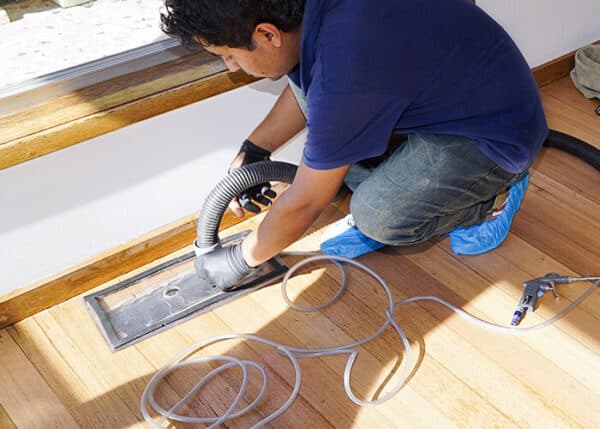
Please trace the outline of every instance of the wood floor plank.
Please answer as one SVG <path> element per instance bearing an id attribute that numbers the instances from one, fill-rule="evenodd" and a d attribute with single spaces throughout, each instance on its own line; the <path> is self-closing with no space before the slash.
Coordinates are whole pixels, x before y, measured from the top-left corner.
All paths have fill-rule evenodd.
<path id="1" fill-rule="evenodd" d="M 43 332 L 47 334 L 53 344 L 63 355 L 67 365 L 71 369 L 78 384 L 84 386 L 89 396 L 78 397 L 80 404 L 83 408 L 87 418 L 101 420 L 100 427 L 143 427 L 137 415 L 139 411 L 132 410 L 122 399 L 118 393 L 124 388 L 112 383 L 113 379 L 102 378 L 102 373 L 114 371 L 118 372 L 117 363 L 112 361 L 103 365 L 103 361 L 96 361 L 94 353 L 88 353 L 88 340 L 98 334 L 97 330 L 89 330 L 80 338 L 72 338 L 60 323 L 48 310 L 35 316 L 36 321 Z M 88 326 L 89 318 L 82 316 L 86 313 L 81 313 L 77 321 L 77 325 Z M 96 415 L 89 414 L 89 408 L 98 408 L 92 412 Z M 72 387 L 67 379 L 67 388 Z M 138 367 L 137 361 L 135 365 L 130 367 Z"/>
<path id="2" fill-rule="evenodd" d="M 292 320 L 297 316 L 288 311 L 276 288 L 267 288 L 256 292 L 251 296 L 215 310 L 215 314 L 228 324 L 237 323 L 231 328 L 244 327 L 243 331 L 258 332 L 259 335 L 284 342 L 293 342 L 299 334 L 299 326 L 295 325 L 291 326 L 287 317 L 291 316 Z M 303 375 L 303 385 L 302 396 L 330 421 L 343 426 L 352 425 L 354 413 L 344 409 L 344 407 L 355 407 L 344 395 L 341 382 L 341 371 L 339 379 L 330 379 L 328 372 L 320 372 L 318 367 L 314 369 L 309 365 L 305 370 L 310 372 Z M 361 418 L 366 419 L 378 426 L 385 427 L 395 427 L 389 420 L 384 419 L 374 410 L 369 410 L 361 414 Z M 269 300 L 273 298 L 278 301 L 279 306 L 270 305 L 268 310 L 256 306 L 253 302 Z M 321 332 L 330 332 L 332 328 L 330 321 L 327 328 L 313 325 L 311 329 Z M 294 427 L 303 427 L 293 420 L 282 422 L 287 428 L 290 423 Z M 294 248 L 302 248 L 303 241 L 294 244 Z M 268 324 L 264 327 L 264 321 L 266 315 L 270 316 Z M 319 402 L 313 404 L 313 398 L 319 398 Z M 255 326 L 249 324 L 253 320 L 257 322 Z M 282 316 L 276 317 L 280 310 L 282 311 Z M 337 215 L 334 209 L 331 214 Z M 300 344 L 302 339 L 296 339 Z M 251 313 L 253 317 L 246 317 Z M 339 413 L 334 412 L 339 409 Z"/>
<path id="3" fill-rule="evenodd" d="M 112 413 L 106 413 L 106 410 L 118 410 L 118 404 L 113 401 L 111 396 L 96 395 L 94 389 L 90 387 L 90 380 L 81 380 L 76 372 L 63 357 L 63 354 L 68 356 L 71 351 L 65 344 L 52 338 L 53 334 L 59 332 L 54 330 L 45 330 L 37 322 L 35 318 L 29 318 L 9 328 L 12 336 L 39 370 L 45 375 L 46 379 L 62 402 L 70 411 L 82 427 L 118 427 L 119 422 L 115 420 Z"/>
<path id="4" fill-rule="evenodd" d="M 593 253 L 596 248 L 595 243 L 600 237 L 600 222 L 596 222 L 598 215 L 587 216 L 575 207 L 578 202 L 576 198 L 572 198 L 569 194 L 565 193 L 560 196 L 550 194 L 544 189 L 532 183 L 527 190 L 526 196 L 522 204 L 522 208 L 525 215 L 532 213 L 537 214 L 545 220 L 545 225 L 551 226 L 555 231 L 563 234 L 584 248 Z M 593 268 L 600 265 L 593 265 L 589 268 Z M 600 172 L 599 174 L 599 186 L 600 188 Z M 600 258 L 596 261 L 600 262 Z"/>
<path id="5" fill-rule="evenodd" d="M 552 343 L 542 346 L 546 335 L 557 328 L 549 327 L 543 332 L 522 336 L 514 336 L 490 333 L 474 325 L 450 316 L 449 312 L 432 303 L 426 307 L 443 317 L 445 313 L 448 317 L 443 324 L 454 327 L 458 333 L 465 336 L 473 345 L 477 346 L 482 354 L 497 362 L 519 380 L 527 385 L 531 392 L 544 398 L 547 404 L 551 404 L 583 426 L 592 428 L 599 417 L 598 408 L 591 405 L 599 399 L 600 387 L 594 383 L 592 391 L 574 379 L 570 373 L 553 362 L 554 355 L 565 348 Z M 478 274 L 476 270 L 468 270 L 458 259 L 451 256 L 439 246 L 431 246 L 423 251 L 408 254 L 407 258 L 425 270 L 435 279 L 439 280 L 440 284 L 424 276 L 417 287 L 412 286 L 418 278 L 416 273 L 412 283 L 409 275 L 405 282 L 415 295 L 420 290 L 422 294 L 439 296 L 486 320 L 506 325 L 516 302 L 513 297 L 509 297 L 495 285 L 501 283 L 504 278 L 500 270 L 496 273 L 498 281 L 490 284 L 490 280 Z M 530 323 L 541 322 L 542 318 L 536 313 L 528 315 Z M 575 372 L 580 363 L 574 360 L 570 363 L 570 369 Z M 405 267 L 402 271 L 398 270 L 399 275 L 405 276 L 410 267 Z M 565 399 L 559 405 L 554 399 L 559 397 Z M 493 270 L 493 263 L 487 264 Z M 592 361 L 598 357 L 591 356 Z M 567 354 L 561 353 L 567 358 Z"/>
<path id="6" fill-rule="evenodd" d="M 0 428 L 9 429 L 16 429 L 16 427 L 14 423 L 7 412 L 6 411 L 2 406 L 0 403 Z"/>
<path id="7" fill-rule="evenodd" d="M 186 405 L 179 410 L 182 414 L 197 417 L 215 417 L 221 415 L 228 409 L 236 394 L 236 386 L 230 385 L 224 377 L 217 377 L 218 383 L 211 382 L 197 395 L 191 398 Z M 177 352 L 189 346 L 193 342 L 180 333 L 178 328 L 174 328 L 146 340 L 135 346 L 148 361 L 159 369 Z M 164 380 L 178 395 L 171 399 L 166 398 L 162 391 L 157 392 L 158 403 L 167 410 L 192 389 L 201 378 L 201 374 L 205 374 L 215 366 L 202 365 L 201 368 L 193 367 L 175 371 Z M 235 421 L 226 423 L 225 427 L 240 427 Z M 252 416 L 247 420 L 255 423 L 261 419 L 256 416 Z M 207 369 L 201 372 L 202 368 Z"/>
<path id="8" fill-rule="evenodd" d="M 597 130 L 600 125 L 600 117 L 594 118 L 581 113 L 579 109 L 573 107 L 568 103 L 542 92 L 542 99 L 549 127 L 576 137 L 600 149 L 600 134 Z"/>
<path id="9" fill-rule="evenodd" d="M 282 325 L 290 332 L 285 337 L 293 336 L 298 342 L 314 347 L 320 344 L 334 345 L 340 342 L 350 342 L 354 338 L 366 336 L 377 328 L 383 320 L 382 316 L 385 306 L 383 306 L 376 312 L 371 311 L 363 313 L 362 309 L 367 307 L 359 305 L 347 307 L 341 306 L 343 301 L 337 304 L 334 313 L 339 320 L 331 320 L 331 316 L 327 310 L 311 315 L 289 311 L 277 291 L 262 290 L 250 297 L 263 310 L 256 310 L 257 313 L 266 313 L 270 315 L 270 320 Z M 359 383 L 359 391 L 364 390 L 368 396 L 378 387 L 377 376 L 385 378 L 381 373 L 382 365 L 386 366 L 397 357 L 398 350 L 402 350 L 401 341 L 388 331 L 381 342 L 374 342 L 374 348 L 365 350 L 362 360 L 368 363 L 357 367 L 354 381 Z M 454 413 L 462 415 L 463 422 L 470 422 L 477 426 L 478 418 L 486 415 L 485 419 L 499 419 L 500 425 L 510 426 L 510 422 L 497 411 L 484 402 L 476 405 L 477 412 L 461 409 L 459 404 Z M 427 363 L 434 366 L 433 372 L 439 371 L 446 374 L 447 383 L 454 388 L 458 397 L 464 396 L 466 403 L 477 403 L 480 399 L 476 394 L 474 398 L 471 392 L 443 368 L 434 363 Z M 430 388 L 426 399 L 431 403 L 439 402 L 439 384 L 429 382 Z M 339 361 L 327 359 L 326 364 L 341 376 L 345 359 Z M 319 284 L 310 290 L 318 294 L 317 301 L 321 301 L 325 298 L 319 295 L 323 288 L 322 282 L 331 282 L 331 279 L 321 276 Z M 303 244 L 306 242 L 309 249 L 315 246 L 307 241 L 318 238 L 314 235 L 310 235 L 297 243 Z M 231 314 L 223 315 L 223 319 L 229 321 L 242 310 L 241 305 L 238 311 L 232 309 Z M 388 405 L 396 411 L 398 404 L 393 401 Z M 314 280 L 314 275 L 312 279 L 306 277 L 302 280 L 309 283 Z M 393 421 L 394 415 L 388 414 Z M 335 361 L 340 366 L 334 366 Z M 440 377 L 434 377 L 439 381 Z"/>
<path id="10" fill-rule="evenodd" d="M 135 348 L 128 348 L 112 354 L 108 348 L 104 339 L 100 334 L 91 318 L 81 316 L 86 314 L 85 303 L 80 299 L 72 299 L 60 305 L 49 310 L 48 313 L 62 333 L 63 338 L 68 338 L 79 350 L 79 377 L 86 379 L 95 378 L 100 385 L 111 386 L 109 394 L 117 396 L 129 411 L 123 419 L 127 420 L 133 416 L 136 422 L 142 420 L 139 404 L 140 397 L 151 376 L 157 369 L 148 363 Z M 136 366 L 130 363 L 136 361 Z"/>
<path id="11" fill-rule="evenodd" d="M 348 427 L 352 426 L 357 415 L 361 413 L 361 418 L 369 421 L 375 427 L 394 427 L 393 421 L 381 414 L 381 410 L 374 408 L 360 409 L 346 398 L 343 388 L 342 380 L 343 364 L 346 359 L 340 356 L 303 363 L 302 368 L 302 396 L 330 421 L 335 422 L 336 427 Z M 281 315 L 278 308 L 272 305 L 269 297 L 262 294 L 249 302 L 237 302 L 228 309 L 224 307 L 222 312 L 217 312 L 222 319 L 227 320 L 227 324 L 233 324 L 232 329 L 241 330 L 248 318 L 260 319 L 260 314 L 266 314 L 271 316 L 271 321 L 259 330 L 258 334 L 267 338 L 273 338 L 287 344 L 293 344 L 303 347 L 315 347 L 315 342 L 305 341 L 299 336 L 300 326 L 304 324 L 304 332 L 313 328 L 313 332 L 327 332 L 335 336 L 337 341 L 352 340 L 342 335 L 335 335 L 335 325 L 322 316 L 316 316 L 323 324 L 312 323 L 305 326 L 305 316 L 289 314 L 285 311 Z M 368 356 L 373 368 L 381 368 L 374 358 Z M 403 415 L 405 419 L 410 421 L 410 415 Z M 364 380 L 368 377 L 363 375 L 360 379 Z M 367 359 L 366 352 L 361 358 Z M 294 424 L 290 427 L 301 427 Z M 240 314 L 244 316 L 233 318 Z M 371 377 L 377 374 L 370 373 Z M 290 320 L 296 318 L 294 323 Z M 276 311 L 280 316 L 275 316 Z M 397 412 L 402 414 L 401 409 Z"/>
<path id="12" fill-rule="evenodd" d="M 600 202 L 600 187 L 598 175 L 600 174 L 595 168 L 570 154 L 553 148 L 543 148 L 533 165 L 533 169 L 559 182 L 564 186 L 591 201 L 596 203 Z"/>
<path id="13" fill-rule="evenodd" d="M 546 198 L 561 205 L 561 208 L 566 207 L 582 215 L 585 220 L 595 224 L 600 223 L 600 185 L 597 187 L 591 186 L 587 187 L 593 192 L 598 191 L 599 200 L 593 200 L 581 193 L 567 186 L 550 176 L 538 170 L 531 171 L 531 184 L 537 187 L 539 191 L 545 193 Z"/>
<path id="14" fill-rule="evenodd" d="M 577 224 L 575 218 L 565 222 L 565 218 L 556 211 L 561 208 L 549 202 L 531 192 L 528 196 L 528 201 L 524 201 L 519 215 L 513 220 L 512 233 L 523 239 L 580 275 L 592 275 L 600 266 L 600 259 L 596 251 L 589 247 L 594 245 L 590 241 L 596 241 L 594 235 L 586 233 L 586 226 L 595 231 L 597 226 Z"/>
<path id="15" fill-rule="evenodd" d="M 583 97 L 581 93 L 574 85 L 570 77 L 565 77 L 567 78 L 560 79 L 541 89 L 541 92 L 546 96 L 550 96 L 557 99 L 575 109 L 581 114 L 589 116 L 592 119 L 596 120 L 597 116 L 594 111 L 598 106 L 598 99 L 587 99 Z"/>
<path id="16" fill-rule="evenodd" d="M 600 173 L 588 165 L 565 154 L 560 154 L 557 150 L 542 155 L 543 159 L 536 163 L 532 183 L 527 192 L 520 211 L 514 220 L 512 232 L 577 273 L 584 274 L 591 274 L 600 268 L 600 251 L 596 244 L 600 237 L 600 225 L 597 207 L 600 200 Z M 579 184 L 575 189 L 568 185 L 553 187 L 554 183 L 574 176 Z M 552 168 L 540 168 L 550 162 L 554 164 Z M 544 176 L 557 178 L 544 180 Z"/>
<path id="17" fill-rule="evenodd" d="M 232 330 L 213 315 L 209 313 L 177 326 L 174 331 L 178 332 L 179 338 L 187 338 L 187 345 L 213 334 L 221 334 Z M 246 427 L 268 415 L 284 402 L 289 392 L 285 392 L 285 387 L 278 384 L 270 388 L 270 395 L 256 413 L 252 413 L 243 418 L 227 423 L 232 427 Z M 162 333 L 155 337 L 136 345 L 152 363 L 163 365 L 159 357 L 164 355 L 166 350 L 178 350 L 176 342 L 173 346 L 169 346 L 171 340 L 162 338 L 173 330 L 166 333 Z M 313 409 L 299 398 L 295 407 L 286 414 L 284 421 L 313 422 L 307 426 L 326 427 L 330 424 Z M 230 394 L 229 399 L 218 398 L 224 395 L 221 391 L 203 392 L 201 401 L 207 404 L 213 413 L 220 414 L 228 407 L 233 397 Z M 239 386 L 234 382 L 223 377 L 221 388 L 225 388 L 229 392 L 235 392 Z M 234 354 L 244 351 L 252 356 L 253 350 L 246 345 L 240 344 L 230 350 Z M 233 234 L 248 229 L 249 223 L 231 228 L 227 234 Z M 273 368 L 267 367 L 267 371 L 273 379 L 282 379 Z M 180 385 L 181 390 L 188 391 L 190 384 L 174 381 L 169 378 L 171 382 Z M 219 346 L 212 346 L 210 350 L 219 350 Z M 156 346 L 155 341 L 161 341 L 162 345 Z"/>
<path id="18" fill-rule="evenodd" d="M 0 403 L 9 415 L 12 422 L 19 428 L 54 428 L 58 429 L 69 428 L 79 428 L 78 424 L 38 371 L 28 359 L 6 330 L 2 330 L 0 334 L 0 384 Z"/>
<path id="19" fill-rule="evenodd" d="M 497 249 L 494 256 L 489 258 L 469 258 L 465 264 L 470 267 L 474 267 L 481 274 L 485 276 L 489 269 L 490 261 L 498 265 L 496 272 L 501 268 L 514 270 L 514 272 L 505 271 L 503 275 L 505 280 L 510 282 L 510 288 L 503 282 L 503 289 L 517 300 L 523 291 L 522 286 L 517 286 L 515 291 L 513 285 L 518 285 L 524 281 L 542 276 L 551 272 L 556 272 L 562 275 L 577 276 L 579 275 L 540 250 L 534 247 L 514 234 L 511 234 L 502 246 Z M 539 300 L 540 305 L 537 310 L 545 317 L 551 317 L 567 305 L 579 298 L 587 288 L 591 286 L 591 281 L 556 286 L 560 298 L 556 301 L 550 292 Z M 562 319 L 555 324 L 571 335 L 577 334 L 568 328 L 573 325 L 585 328 L 600 323 L 600 294 L 594 293 L 584 301 L 568 317 L 568 324 Z M 584 329 L 589 334 L 583 342 L 600 354 L 600 349 L 594 348 L 599 346 L 600 339 L 595 332 Z"/>
<path id="20" fill-rule="evenodd" d="M 600 336 L 594 331 L 583 334 L 583 341 L 578 340 L 578 331 L 584 331 L 588 326 L 600 325 L 600 318 L 593 315 L 580 306 L 568 317 L 537 333 L 533 333 L 527 336 L 527 343 L 536 349 L 546 353 L 546 358 L 563 371 L 591 390 L 598 390 L 600 386 L 600 360 L 593 353 L 599 351 L 600 341 Z M 520 270 L 519 262 L 514 261 L 511 250 L 516 247 L 512 241 L 503 249 L 504 253 L 496 252 L 487 259 L 470 258 L 465 265 L 473 268 L 489 282 L 493 284 L 492 293 L 496 290 L 506 294 L 494 293 L 494 299 L 498 304 L 503 303 L 507 316 L 503 325 L 507 325 L 512 312 L 511 307 L 515 307 L 522 292 L 520 285 L 521 279 L 527 277 L 528 273 Z M 527 326 L 532 325 L 534 320 L 538 323 L 548 319 L 567 306 L 568 300 L 564 298 L 562 303 L 556 304 L 548 293 L 537 312 L 525 315 L 527 319 L 522 325 Z M 555 349 L 569 350 L 569 354 L 546 352 Z M 578 296 L 591 284 L 573 292 Z"/>
<path id="21" fill-rule="evenodd" d="M 422 333 L 426 336 L 425 341 L 428 356 L 442 361 L 446 367 L 454 372 L 463 380 L 468 380 L 468 386 L 477 386 L 477 392 L 482 395 L 522 425 L 525 421 L 527 427 L 546 427 L 553 426 L 557 423 L 569 422 L 568 426 L 574 426 L 565 413 L 548 413 L 545 402 L 531 393 L 530 388 L 522 384 L 521 380 L 510 375 L 496 362 L 491 362 L 469 343 L 470 338 L 461 338 L 446 329 L 444 318 L 440 319 L 433 318 L 425 309 L 415 305 L 399 309 L 396 313 L 403 313 L 399 320 L 402 327 L 410 330 L 411 325 L 418 324 Z M 377 289 L 372 287 L 365 288 L 364 282 L 358 287 L 350 289 L 350 293 L 360 295 L 360 301 L 367 305 L 374 305 L 378 299 Z M 383 269 L 382 274 L 389 279 L 389 270 Z M 504 390 L 512 393 L 509 395 L 498 394 Z M 430 344 L 436 344 L 437 348 L 432 348 Z M 443 316 L 445 311 L 438 312 Z M 538 411 L 532 413 L 533 408 Z"/>
<path id="22" fill-rule="evenodd" d="M 291 366 L 285 357 L 279 355 L 274 349 L 251 342 L 243 342 L 229 341 L 218 344 L 210 354 L 224 354 L 255 361 L 263 364 L 269 377 L 269 392 L 264 402 L 257 410 L 262 417 L 269 415 L 286 401 L 293 388 L 293 374 Z M 285 427 L 332 427 L 331 423 L 308 403 L 301 395 L 294 403 L 293 407 L 277 420 L 276 428 L 279 424 Z M 197 341 L 208 336 L 236 332 L 213 312 L 182 325 L 176 328 L 192 341 Z M 239 427 L 248 427 L 249 422 L 245 416 L 237 422 Z M 249 325 L 242 332 L 255 332 Z"/>

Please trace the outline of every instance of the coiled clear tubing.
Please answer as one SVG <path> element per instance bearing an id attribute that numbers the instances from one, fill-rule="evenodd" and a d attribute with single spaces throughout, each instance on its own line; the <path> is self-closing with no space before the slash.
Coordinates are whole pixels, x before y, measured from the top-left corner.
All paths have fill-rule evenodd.
<path id="1" fill-rule="evenodd" d="M 237 418 L 252 410 L 259 405 L 266 392 L 268 381 L 266 371 L 262 365 L 256 362 L 221 355 L 213 356 L 205 356 L 185 359 L 208 345 L 227 340 L 240 339 L 270 346 L 289 359 L 294 371 L 294 386 L 287 400 L 275 411 L 255 424 L 252 428 L 259 428 L 274 420 L 287 410 L 297 397 L 301 384 L 301 374 L 298 359 L 347 354 L 348 356 L 343 376 L 344 389 L 349 399 L 359 406 L 380 405 L 399 392 L 406 383 L 414 365 L 412 350 L 408 339 L 393 317 L 394 310 L 402 305 L 422 301 L 433 301 L 450 309 L 466 320 L 488 330 L 504 333 L 526 333 L 546 327 L 563 317 L 590 295 L 600 285 L 600 281 L 595 281 L 583 294 L 560 313 L 540 324 L 528 327 L 503 326 L 488 322 L 466 312 L 440 298 L 433 296 L 416 296 L 397 301 L 393 300 L 391 290 L 383 278 L 366 266 L 352 259 L 339 256 L 321 255 L 303 252 L 289 252 L 285 255 L 308 257 L 290 268 L 283 280 L 281 289 L 283 298 L 290 307 L 298 311 L 307 312 L 319 311 L 337 300 L 346 289 L 347 276 L 343 263 L 352 265 L 372 276 L 382 287 L 388 299 L 388 306 L 385 312 L 386 318 L 383 324 L 372 334 L 358 341 L 329 348 L 313 349 L 294 347 L 249 334 L 229 334 L 211 337 L 200 341 L 181 351 L 153 376 L 144 391 L 141 400 L 142 415 L 152 428 L 163 428 L 166 420 L 188 423 L 198 423 L 207 424 L 209 428 L 214 428 L 229 420 Z M 369 401 L 359 399 L 352 390 L 350 382 L 354 363 L 358 354 L 358 347 L 374 339 L 390 326 L 397 332 L 403 344 L 404 350 L 403 369 L 398 381 L 389 391 L 377 399 Z M 340 289 L 328 302 L 314 307 L 302 307 L 293 303 L 287 295 L 287 283 L 291 276 L 302 267 L 317 261 L 334 262 L 343 274 Z M 220 373 L 234 367 L 240 368 L 242 373 L 242 381 L 240 389 L 228 409 L 220 417 L 193 417 L 177 414 L 178 410 L 209 381 Z M 197 382 L 193 388 L 179 401 L 168 410 L 159 406 L 155 398 L 155 389 L 162 379 L 178 369 L 201 363 L 222 363 Z M 255 399 L 242 409 L 236 411 L 247 390 L 248 382 L 248 371 L 251 367 L 256 369 L 262 377 L 262 386 Z M 149 406 L 161 416 L 156 420 L 150 415 Z"/>

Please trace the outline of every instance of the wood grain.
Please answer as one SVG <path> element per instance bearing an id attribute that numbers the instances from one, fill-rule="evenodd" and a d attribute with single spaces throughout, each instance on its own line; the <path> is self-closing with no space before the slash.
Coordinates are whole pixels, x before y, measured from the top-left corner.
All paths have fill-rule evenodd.
<path id="1" fill-rule="evenodd" d="M 532 70 L 539 87 L 543 87 L 559 80 L 569 75 L 569 74 L 575 65 L 575 59 L 574 59 L 576 51 L 572 51 L 556 59 L 550 61 L 534 68 Z M 600 44 L 600 41 L 596 41 L 595 44 Z"/>
<path id="2" fill-rule="evenodd" d="M 517 419 L 523 427 L 549 427 L 538 419 L 542 416 L 555 422 L 549 426 L 567 427 L 580 426 L 592 428 L 598 416 L 597 411 L 579 401 L 585 388 L 579 383 L 574 381 L 571 373 L 581 369 L 579 361 L 572 360 L 568 354 L 554 352 L 563 348 L 558 344 L 575 344 L 568 335 L 558 332 L 555 327 L 548 328 L 542 335 L 518 336 L 492 334 L 456 317 L 446 317 L 444 324 L 457 332 L 478 349 L 480 355 L 471 360 L 471 374 L 480 374 L 479 362 L 485 355 L 515 378 L 505 388 L 505 396 L 500 393 L 502 382 L 487 392 L 494 395 L 494 403 L 498 404 L 511 399 L 518 391 L 518 387 L 521 382 L 527 395 L 531 397 L 526 403 L 536 397 L 541 401 L 541 407 L 547 406 L 549 399 L 566 393 L 563 389 L 568 389 L 577 399 L 572 398 L 556 406 L 554 417 L 542 411 L 534 416 L 528 415 L 527 407 L 521 409 Z M 429 287 L 434 283 L 426 276 L 410 294 L 431 294 L 444 298 L 485 319 L 506 325 L 521 292 L 519 282 L 528 276 L 520 276 L 518 271 L 512 266 L 513 281 L 506 280 L 506 265 L 494 265 L 494 261 L 486 255 L 474 258 L 458 258 L 451 256 L 445 242 L 443 246 L 434 246 L 421 253 L 416 252 L 408 255 L 409 259 L 417 264 L 442 283 L 434 289 Z M 449 312 L 432 303 L 426 307 L 435 314 L 450 316 Z M 535 313 L 527 320 L 528 324 L 539 323 L 545 318 Z M 477 260 L 481 261 L 475 269 L 469 270 L 463 265 Z M 598 385 L 587 392 L 594 399 L 598 394 Z M 519 407 L 504 410 L 514 416 Z M 586 355 L 597 365 L 597 360 L 588 351 Z M 535 362 L 535 368 L 523 364 L 526 362 Z M 567 362 L 556 363 L 556 357 Z M 560 338 L 561 342 L 555 343 L 555 338 Z M 447 355 L 442 352 L 442 356 L 447 360 Z M 416 283 L 413 276 L 411 285 Z M 458 294 L 462 299 L 451 295 Z M 486 270 L 482 274 L 481 267 Z M 593 369 L 582 364 L 587 369 Z"/>
<path id="3" fill-rule="evenodd" d="M 21 134 L 20 120 L 14 120 L 7 129 L 17 127 L 17 131 L 11 131 L 22 136 L 0 143 L 0 170 L 55 151 L 140 121 L 219 94 L 257 80 L 239 72 L 233 73 L 221 72 L 208 77 L 188 82 L 147 94 L 139 89 L 129 89 L 115 96 L 119 101 L 115 104 L 102 100 L 111 107 L 98 109 L 90 108 L 88 100 L 82 102 L 83 106 L 75 106 L 68 109 L 70 115 L 79 117 L 32 133 L 30 129 Z M 60 105 L 50 105 L 49 110 L 60 109 Z M 51 123 L 38 118 L 42 125 Z M 33 127 L 37 121 L 32 117 Z M 152 88 L 152 84 L 147 84 L 148 88 Z M 53 118 L 56 122 L 61 118 Z"/>
<path id="4" fill-rule="evenodd" d="M 137 72 L 131 73 L 72 92 L 56 97 L 51 100 L 33 106 L 27 107 L 0 117 L 0 145 L 22 137 L 54 127 L 157 93 L 194 81 L 205 78 L 226 70 L 223 64 L 205 52 L 201 52 L 172 61 L 154 66 Z"/>
<path id="5" fill-rule="evenodd" d="M 1 428 L 10 429 L 16 429 L 16 427 L 14 423 L 0 403 L 0 426 Z"/>
<path id="6" fill-rule="evenodd" d="M 29 428 L 36 429 L 41 427 L 61 429 L 76 428 L 80 427 L 45 381 L 42 376 L 6 331 L 0 331 L 0 387 L 0 403 L 9 415 L 12 422 L 19 428 L 25 429 Z"/>
<path id="7" fill-rule="evenodd" d="M 597 132 L 600 127 L 600 116 L 596 116 L 592 108 L 589 112 L 591 115 L 582 112 L 580 108 L 576 108 L 560 100 L 555 97 L 549 96 L 547 91 L 543 88 L 542 97 L 544 107 L 548 120 L 548 124 L 551 129 L 555 129 L 578 138 L 600 149 L 600 137 Z"/>

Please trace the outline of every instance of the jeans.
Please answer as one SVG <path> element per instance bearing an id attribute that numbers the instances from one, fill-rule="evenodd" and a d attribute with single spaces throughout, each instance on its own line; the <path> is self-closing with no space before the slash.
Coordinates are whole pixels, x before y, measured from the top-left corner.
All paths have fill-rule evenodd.
<path id="1" fill-rule="evenodd" d="M 413 134 L 387 159 L 372 170 L 356 165 L 352 166 L 346 178 L 346 183 L 354 192 L 351 200 L 350 209 L 356 225 L 365 235 L 386 244 L 399 246 L 423 242 L 435 236 L 449 232 L 459 226 L 470 226 L 482 222 L 493 207 L 496 196 L 509 188 L 511 184 L 521 178 L 525 173 L 514 174 L 506 171 L 482 154 L 471 139 L 456 136 L 421 134 Z"/>

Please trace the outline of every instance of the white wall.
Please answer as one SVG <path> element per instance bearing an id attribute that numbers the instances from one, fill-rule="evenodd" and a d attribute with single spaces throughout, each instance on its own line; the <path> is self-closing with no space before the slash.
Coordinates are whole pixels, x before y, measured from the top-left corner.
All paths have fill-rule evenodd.
<path id="1" fill-rule="evenodd" d="M 198 211 L 206 195 L 225 174 L 227 167 L 244 139 L 269 110 L 285 82 L 263 81 L 136 124 L 0 172 L 0 296 L 8 292 L 58 272 L 157 228 Z M 298 163 L 303 136 L 299 136 L 274 158 Z"/>
<path id="2" fill-rule="evenodd" d="M 535 67 L 595 41 L 600 40 L 600 0 L 477 0 L 476 3 L 498 21 L 510 34 L 522 51 L 531 67 Z"/>

